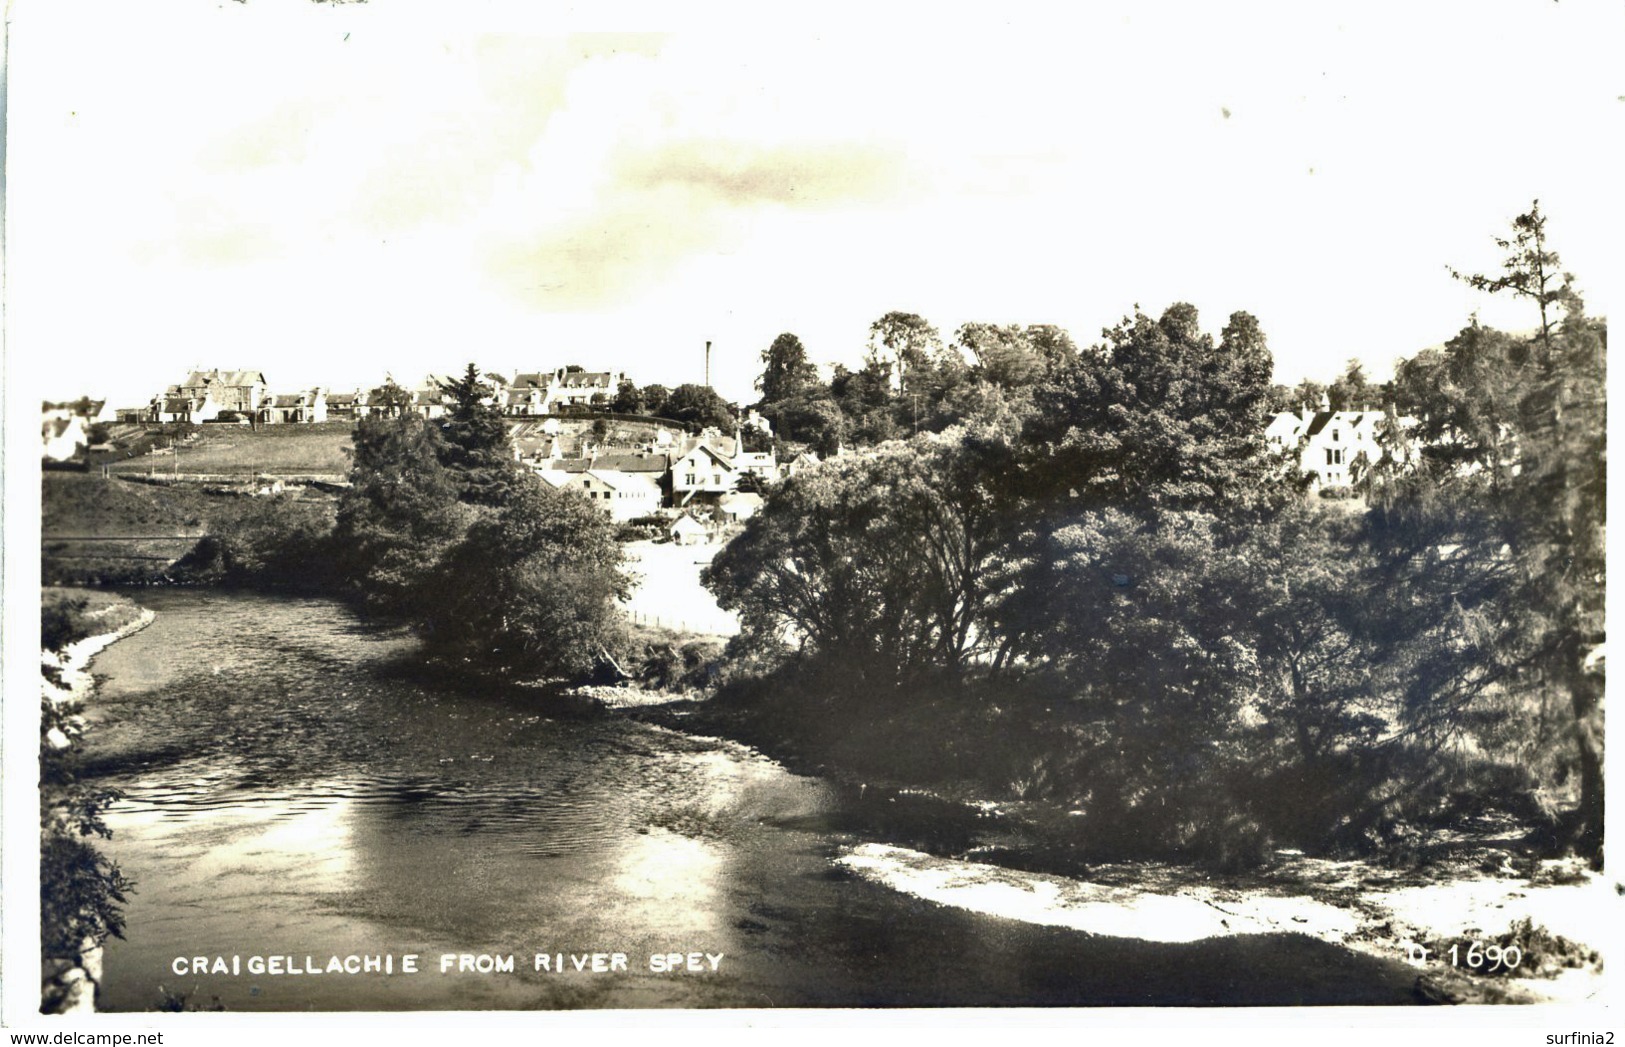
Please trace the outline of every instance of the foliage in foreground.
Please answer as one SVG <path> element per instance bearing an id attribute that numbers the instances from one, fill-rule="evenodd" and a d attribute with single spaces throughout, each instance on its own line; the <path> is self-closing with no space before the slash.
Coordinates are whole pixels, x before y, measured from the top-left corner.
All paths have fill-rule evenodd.
<path id="1" fill-rule="evenodd" d="M 1540 295 L 1542 328 L 1533 340 L 1470 332 L 1400 377 L 1442 399 L 1393 468 L 1374 472 L 1363 518 L 1298 499 L 1288 466 L 1262 443 L 1271 362 L 1256 320 L 1237 312 L 1217 343 L 1199 332 L 1190 306 L 1123 322 L 1099 347 L 1006 363 L 1040 384 L 959 430 L 888 445 L 855 462 L 837 462 L 789 481 L 706 573 L 705 581 L 743 623 L 730 655 L 764 667 L 759 682 L 735 681 L 722 697 L 807 746 L 865 773 L 952 784 L 1066 807 L 1094 852 L 1245 860 L 1281 843 L 1323 849 L 1415 851 L 1433 828 L 1505 815 L 1597 860 L 1601 846 L 1601 637 L 1604 324 L 1586 317 L 1568 281 L 1524 270 L 1552 271 L 1537 212 L 1520 218 L 1507 280 L 1484 283 Z M 917 382 L 932 372 L 931 330 L 907 323 L 890 346 Z M 998 332 L 974 332 L 1000 360 Z M 1392 417 L 1384 438 L 1405 441 Z"/>
<path id="2" fill-rule="evenodd" d="M 111 837 L 102 814 L 119 797 L 115 791 L 91 787 L 79 779 L 78 743 L 83 726 L 78 703 L 53 700 L 50 685 L 41 700 L 40 736 L 41 916 L 41 958 L 70 958 L 79 955 L 87 943 L 98 946 L 110 936 L 122 937 L 123 921 L 121 906 L 133 885 L 95 846 L 92 839 Z M 84 598 L 48 593 L 42 603 L 42 645 L 47 652 L 58 653 L 71 643 L 90 635 Z"/>

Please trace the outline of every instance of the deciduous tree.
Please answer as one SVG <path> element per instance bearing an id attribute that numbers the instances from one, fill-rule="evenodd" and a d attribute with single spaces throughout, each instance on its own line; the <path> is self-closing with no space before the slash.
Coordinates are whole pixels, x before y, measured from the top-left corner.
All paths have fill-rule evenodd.
<path id="1" fill-rule="evenodd" d="M 764 368 L 755 385 L 762 394 L 762 405 L 772 406 L 804 397 L 819 383 L 817 368 L 808 358 L 805 347 L 796 335 L 787 332 L 779 335 L 762 354 Z"/>
<path id="2" fill-rule="evenodd" d="M 1233 314 L 1219 344 L 1199 330 L 1195 307 L 1177 303 L 1156 320 L 1139 313 L 1106 332 L 1106 342 L 1081 353 L 1073 363 L 1056 371 L 1035 393 L 1035 408 L 1023 434 L 1028 451 L 1025 473 L 1031 494 L 1040 498 L 1077 497 L 1085 505 L 1197 505 L 1277 499 L 1283 494 L 1263 440 L 1272 362 L 1256 320 L 1246 313 Z"/>

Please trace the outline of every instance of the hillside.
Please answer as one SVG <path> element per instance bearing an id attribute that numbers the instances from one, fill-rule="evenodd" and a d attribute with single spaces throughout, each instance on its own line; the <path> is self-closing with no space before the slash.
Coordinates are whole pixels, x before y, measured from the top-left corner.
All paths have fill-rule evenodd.
<path id="1" fill-rule="evenodd" d="M 174 487 L 106 480 L 94 474 L 49 471 L 42 478 L 42 537 L 47 541 L 57 536 L 199 535 L 203 533 L 211 512 L 218 500 L 192 487 Z"/>
<path id="2" fill-rule="evenodd" d="M 42 486 L 42 574 L 48 585 L 142 584 L 160 577 L 206 533 L 228 530 L 264 516 L 268 500 L 192 484 L 153 484 L 90 473 L 54 472 L 45 474 Z M 309 488 L 296 488 L 285 497 L 331 510 L 337 502 L 331 495 Z"/>
<path id="3" fill-rule="evenodd" d="M 178 462 L 172 449 L 161 446 L 149 454 L 106 465 L 113 474 L 139 474 L 172 471 L 188 474 L 234 475 L 238 476 L 316 474 L 337 476 L 349 471 L 352 424 L 346 421 L 315 424 L 266 425 L 255 429 L 237 426 L 202 426 L 180 446 Z"/>

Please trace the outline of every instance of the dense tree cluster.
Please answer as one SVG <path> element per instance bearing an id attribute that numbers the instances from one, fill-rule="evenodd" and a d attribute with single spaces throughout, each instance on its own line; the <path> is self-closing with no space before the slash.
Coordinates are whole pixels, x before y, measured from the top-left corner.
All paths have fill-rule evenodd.
<path id="1" fill-rule="evenodd" d="M 463 376 L 445 385 L 446 415 L 433 421 L 415 413 L 359 420 L 355 433 L 352 484 L 339 503 L 334 539 L 344 586 L 372 615 L 413 625 L 431 652 L 444 657 L 546 675 L 587 672 L 617 641 L 621 621 L 613 599 L 624 592 L 620 550 L 609 518 L 583 500 L 548 487 L 513 460 L 504 419 L 487 401 L 489 391 L 471 364 Z"/>
<path id="2" fill-rule="evenodd" d="M 1373 387 L 1355 361 L 1329 389 L 1271 387 L 1272 359 L 1257 320 L 1236 312 L 1216 339 L 1201 330 L 1193 307 L 1175 304 L 1156 319 L 1136 313 L 1081 351 L 1057 329 L 965 324 L 949 348 L 920 317 L 895 312 L 876 322 L 865 367 L 837 370 L 827 389 L 812 380 L 800 342 L 785 334 L 764 355 L 763 410 L 802 440 L 879 441 L 922 433 L 790 480 L 707 571 L 706 582 L 744 622 L 735 652 L 774 668 L 763 698 L 794 720 L 797 702 L 818 709 L 803 728 L 873 735 L 881 767 L 906 744 L 930 751 L 940 773 L 1002 774 L 1014 794 L 1066 803 L 1101 850 L 1234 855 L 1278 840 L 1313 846 L 1393 844 L 1420 825 L 1498 806 L 1591 855 L 1600 854 L 1605 324 L 1588 316 L 1545 244 L 1538 209 L 1518 219 L 1505 276 L 1463 278 L 1537 301 L 1542 326 L 1532 339 L 1470 326 L 1444 347 L 1403 363 L 1386 389 Z M 1345 409 L 1393 399 L 1425 421 L 1408 431 L 1393 412 L 1381 430 L 1395 461 L 1371 474 L 1367 509 L 1353 514 L 1304 499 L 1291 469 L 1262 440 L 1269 413 L 1313 396 Z"/>

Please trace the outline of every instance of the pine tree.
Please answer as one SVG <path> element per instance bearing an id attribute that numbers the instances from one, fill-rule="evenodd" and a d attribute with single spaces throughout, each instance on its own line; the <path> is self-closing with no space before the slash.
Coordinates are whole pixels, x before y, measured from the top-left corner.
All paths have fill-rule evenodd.
<path id="1" fill-rule="evenodd" d="M 508 425 L 501 412 L 491 401 L 491 387 L 482 381 L 476 365 L 469 363 L 462 377 L 440 383 L 442 394 L 447 402 L 447 413 L 439 426 L 443 439 L 442 462 L 457 480 L 460 500 L 477 505 L 501 507 L 513 497 L 518 476 L 518 467 L 508 435 Z"/>
<path id="2" fill-rule="evenodd" d="M 1499 695 L 1522 698 L 1531 748 L 1550 734 L 1571 737 L 1579 783 L 1579 804 L 1559 825 L 1558 841 L 1600 864 L 1603 840 L 1603 634 L 1606 423 L 1605 379 L 1606 323 L 1585 316 L 1583 303 L 1545 238 L 1545 221 L 1537 206 L 1514 220 L 1515 236 L 1496 242 L 1509 252 L 1501 276 L 1455 274 L 1491 294 L 1509 291 L 1538 305 L 1541 327 L 1527 342 L 1473 325 L 1422 367 L 1401 368 L 1401 378 L 1432 385 L 1425 436 L 1431 443 L 1418 472 L 1377 487 L 1368 521 L 1370 535 L 1383 560 L 1392 606 L 1385 620 L 1390 650 L 1408 663 L 1408 726 L 1441 744 L 1481 723 Z M 1550 697 L 1567 697 L 1568 721 L 1560 730 L 1550 726 Z"/>

